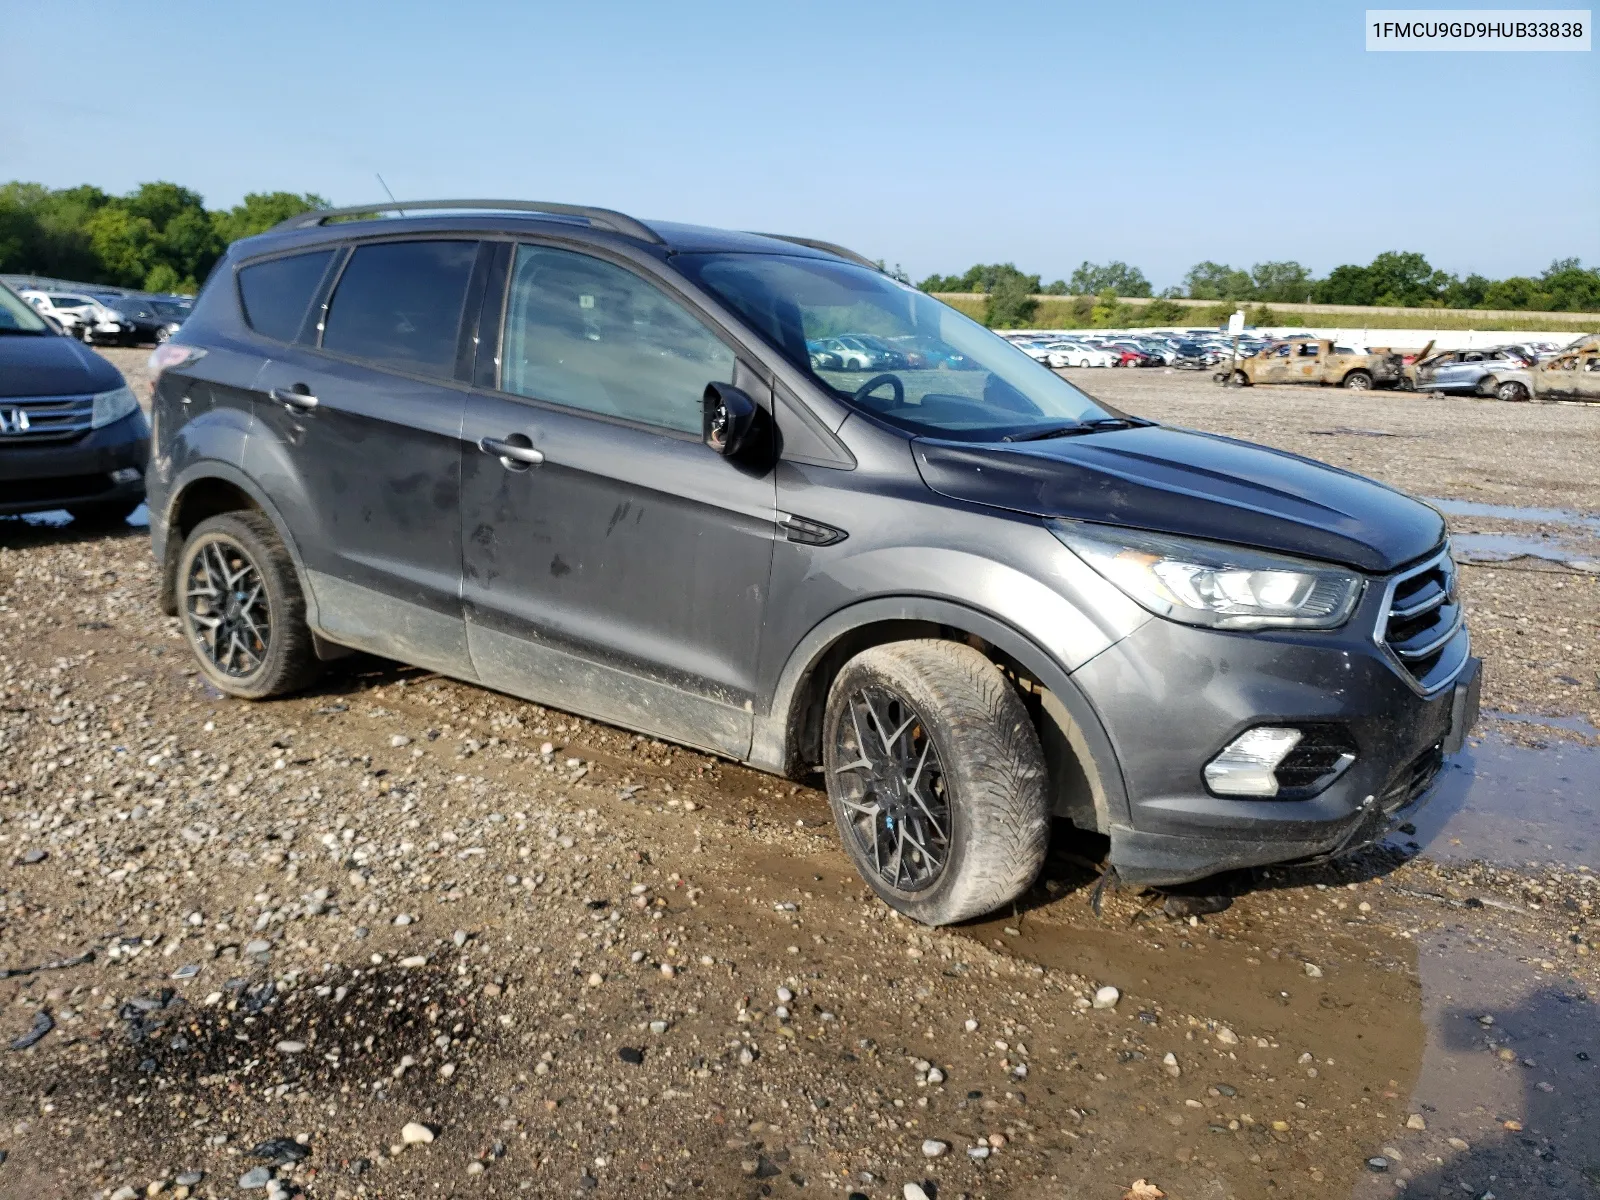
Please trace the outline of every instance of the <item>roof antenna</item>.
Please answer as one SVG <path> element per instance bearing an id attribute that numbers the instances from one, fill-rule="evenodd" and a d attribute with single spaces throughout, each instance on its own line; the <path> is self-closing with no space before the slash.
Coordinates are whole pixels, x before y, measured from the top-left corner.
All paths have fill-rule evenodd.
<path id="1" fill-rule="evenodd" d="M 375 172 L 375 176 L 392 203 L 394 203 L 400 216 L 405 216 L 404 209 L 399 208 L 398 202 L 386 183 L 380 173 Z"/>

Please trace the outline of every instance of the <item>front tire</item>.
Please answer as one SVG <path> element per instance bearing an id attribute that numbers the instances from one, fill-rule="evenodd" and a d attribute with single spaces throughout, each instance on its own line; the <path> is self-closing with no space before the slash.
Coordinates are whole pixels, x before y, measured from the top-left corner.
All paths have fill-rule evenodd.
<path id="1" fill-rule="evenodd" d="M 1530 400 L 1530 394 L 1527 388 L 1520 382 L 1513 380 L 1509 380 L 1500 383 L 1494 393 L 1499 400 L 1507 402 L 1524 402 Z"/>
<path id="2" fill-rule="evenodd" d="M 245 699 L 263 699 L 293 692 L 314 680 L 319 668 L 305 614 L 305 600 L 291 559 L 270 520 L 258 511 L 224 513 L 201 522 L 190 534 L 180 554 L 177 582 L 180 622 L 203 675 L 222 692 Z"/>
<path id="3" fill-rule="evenodd" d="M 1045 858 L 1049 829 L 1047 775 L 1040 744 L 1019 696 L 995 665 L 968 645 L 931 639 L 893 643 L 865 650 L 845 664 L 831 686 L 824 719 L 824 767 L 831 808 L 847 852 L 872 889 L 892 908 L 924 924 L 942 926 L 988 913 L 1016 897 L 1032 883 Z"/>

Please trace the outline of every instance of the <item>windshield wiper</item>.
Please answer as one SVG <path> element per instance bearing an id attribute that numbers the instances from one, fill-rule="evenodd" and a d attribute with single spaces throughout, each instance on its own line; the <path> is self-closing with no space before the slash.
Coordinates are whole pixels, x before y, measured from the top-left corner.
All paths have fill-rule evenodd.
<path id="1" fill-rule="evenodd" d="M 1002 438 L 1002 442 L 1010 443 L 1040 440 L 1058 437 L 1071 436 L 1094 431 L 1089 423 L 1078 422 L 1073 424 L 1016 434 L 1007 435 Z"/>

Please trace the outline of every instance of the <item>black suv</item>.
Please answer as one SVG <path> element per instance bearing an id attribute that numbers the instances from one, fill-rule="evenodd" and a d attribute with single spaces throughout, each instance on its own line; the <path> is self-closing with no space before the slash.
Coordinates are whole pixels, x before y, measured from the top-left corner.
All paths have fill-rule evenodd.
<path id="1" fill-rule="evenodd" d="M 1028 886 L 1041 864 L 1052 814 L 1109 836 L 1109 861 L 1127 881 L 1167 885 L 1235 867 L 1336 854 L 1374 839 L 1421 797 L 1476 716 L 1478 680 L 1440 514 L 1388 487 L 1292 455 L 1118 414 L 970 320 L 840 248 L 804 239 L 641 221 L 605 210 L 557 204 L 445 201 L 307 214 L 231 247 L 175 339 L 157 351 L 150 522 L 165 593 L 207 678 L 232 695 L 266 698 L 305 685 L 323 660 L 355 647 L 795 777 L 820 767 L 845 847 L 886 902 L 926 923 L 952 922 L 996 908 Z M 923 348 L 915 363 L 880 370 L 813 353 L 810 345 L 855 334 Z"/>

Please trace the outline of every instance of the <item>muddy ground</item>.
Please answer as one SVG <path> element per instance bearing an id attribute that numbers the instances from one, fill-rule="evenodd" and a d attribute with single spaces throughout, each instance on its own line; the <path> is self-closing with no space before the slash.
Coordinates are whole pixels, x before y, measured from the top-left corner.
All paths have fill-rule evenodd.
<path id="1" fill-rule="evenodd" d="M 1479 753 L 1539 787 L 1552 832 L 1505 838 L 1467 822 L 1475 803 L 1505 821 L 1503 779 L 1448 803 L 1436 824 L 1331 867 L 1286 869 L 1218 882 L 1226 910 L 1188 916 L 1184 901 L 1112 892 L 1099 918 L 1089 908 L 1096 843 L 1060 829 L 1045 877 L 1013 910 L 972 926 L 930 932 L 891 915 L 849 870 L 819 791 L 429 674 L 362 657 L 339 664 L 307 695 L 257 706 L 223 699 L 200 683 L 172 623 L 155 609 L 153 567 L 141 529 L 105 535 L 0 521 L 0 1041 L 0 1082 L 0 1197 L 240 1193 L 240 1180 L 306 1196 L 902 1196 L 908 1182 L 937 1197 L 1120 1197 L 1142 1179 L 1170 1197 L 1586 1195 L 1600 1193 L 1600 1034 L 1588 826 L 1600 780 L 1595 639 L 1600 580 L 1583 570 L 1533 558 L 1465 568 L 1467 598 L 1490 676 Z M 1189 375 L 1075 371 L 1098 395 L 1150 416 L 1290 447 L 1438 497 L 1600 513 L 1600 410 L 1269 389 L 1225 393 Z M 1119 989 L 1114 1007 L 1092 1007 L 1103 986 Z"/>

